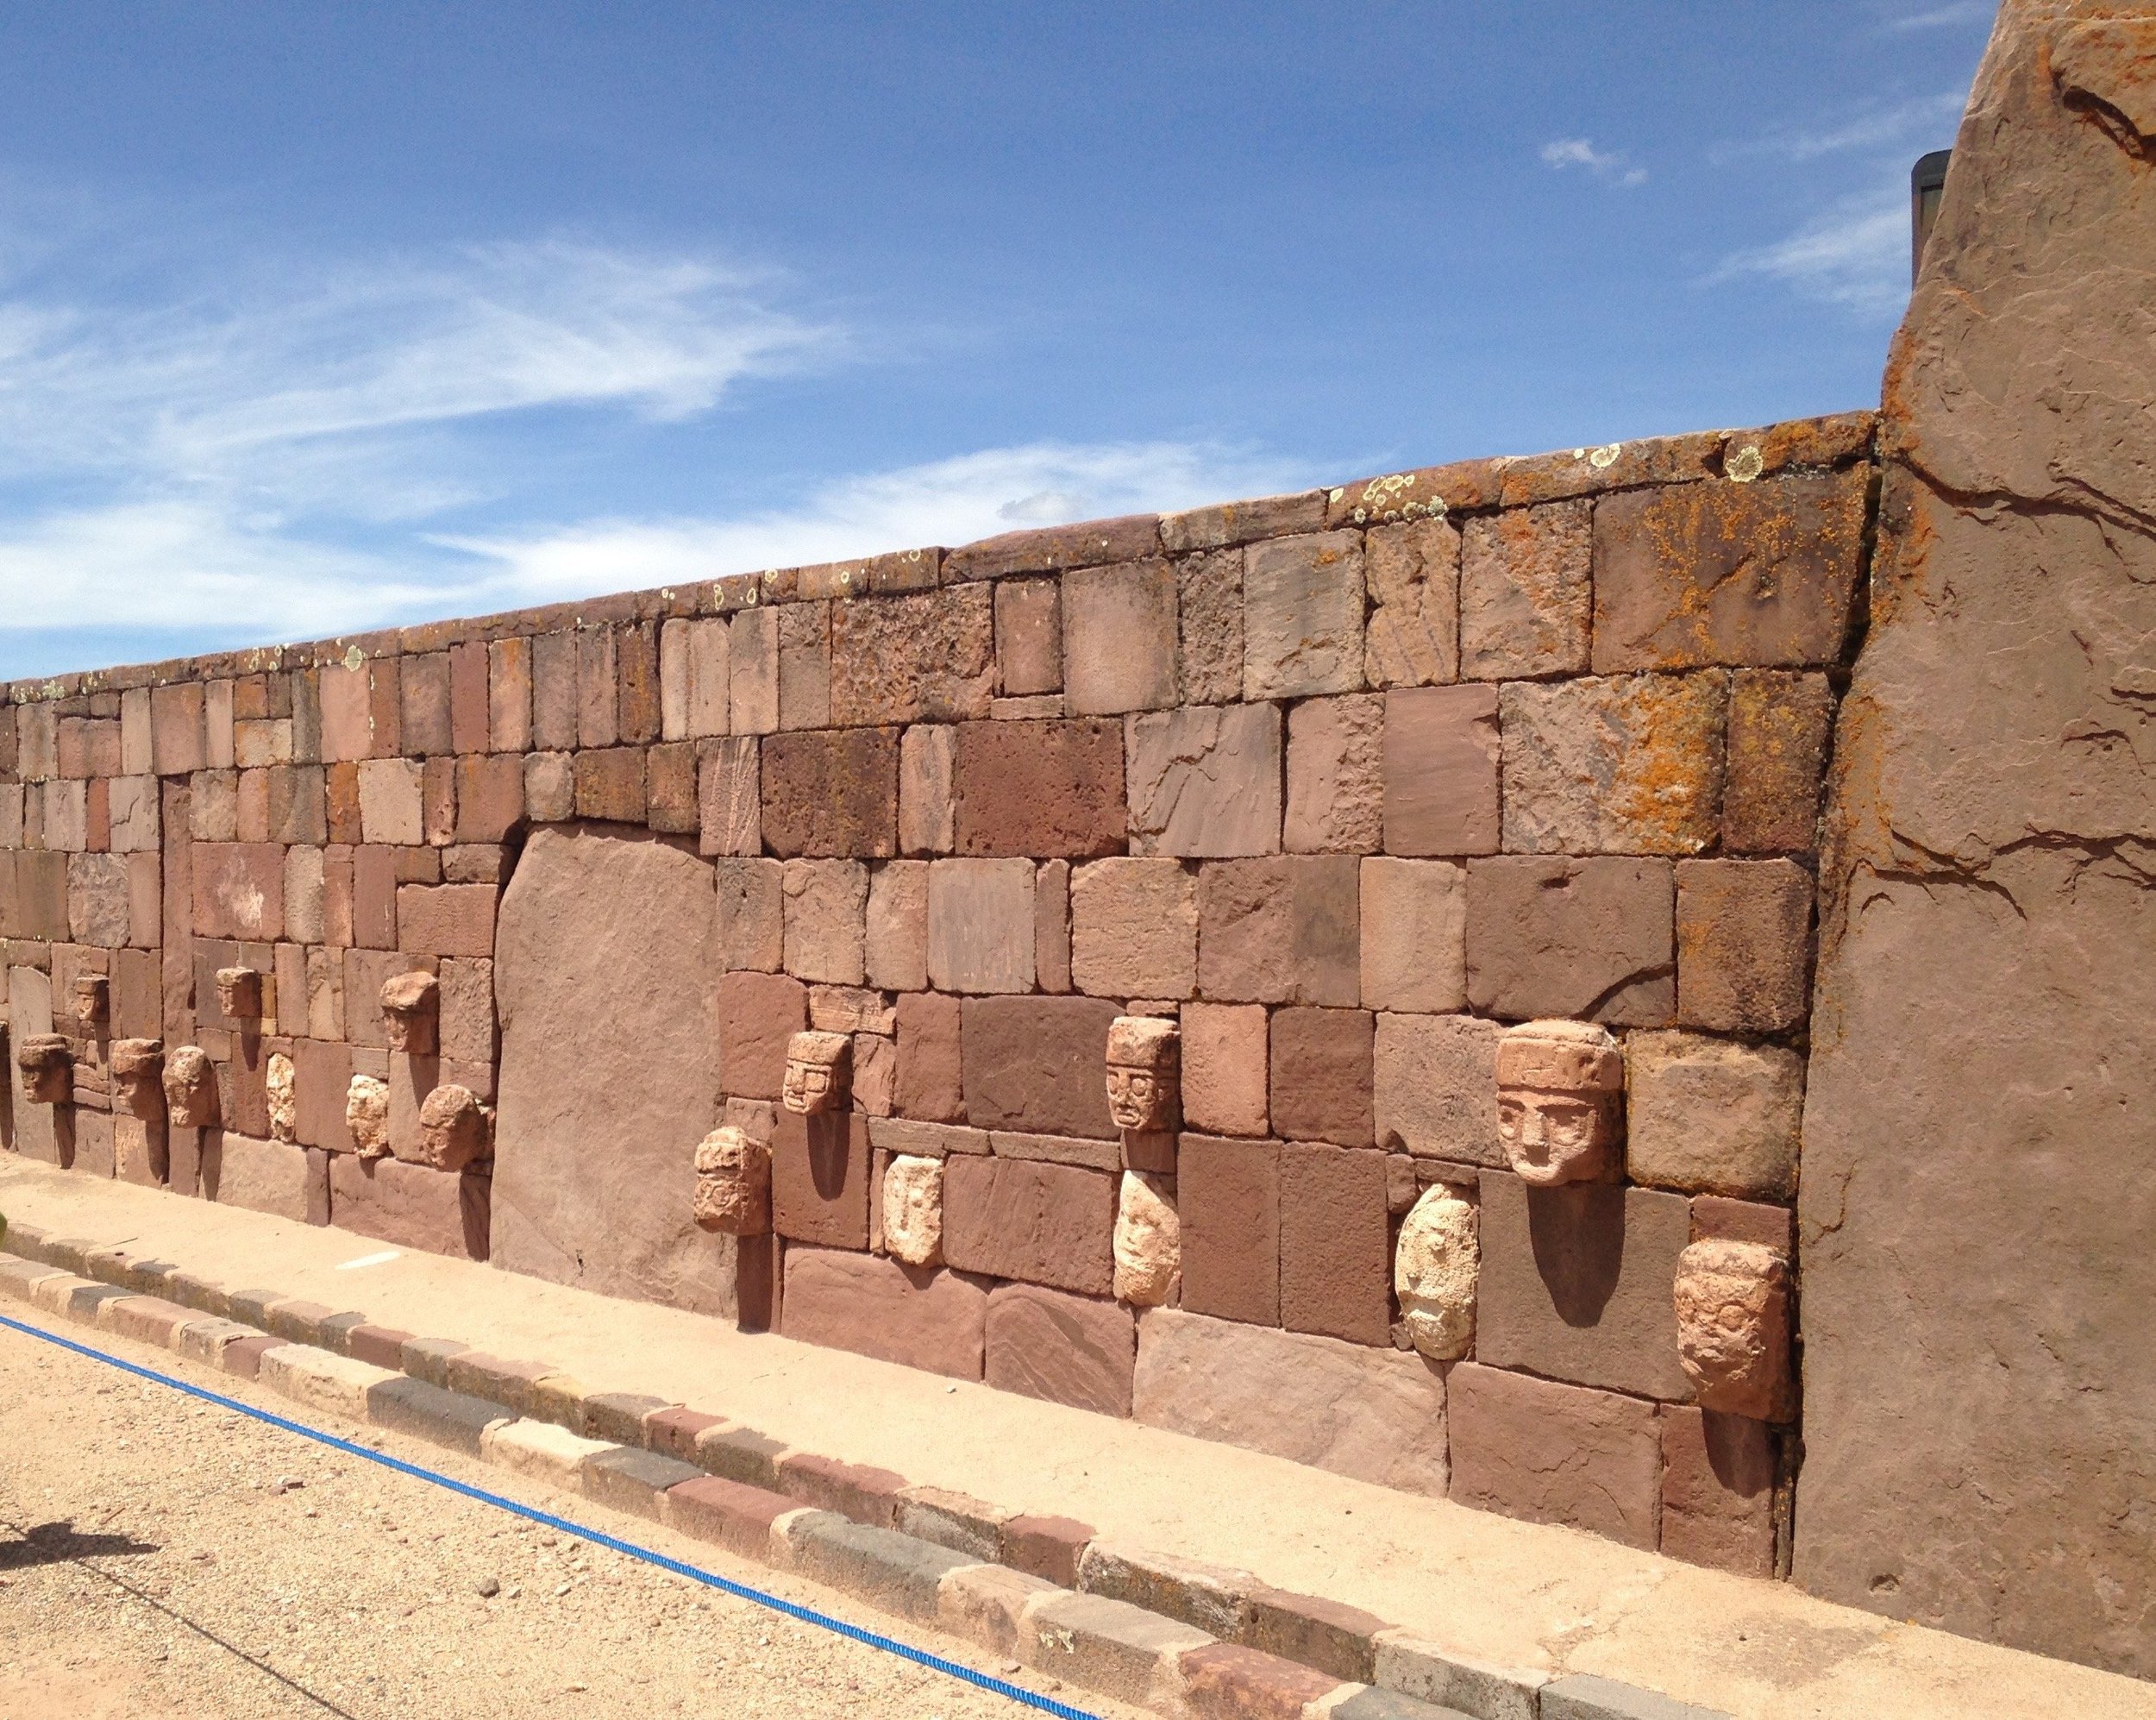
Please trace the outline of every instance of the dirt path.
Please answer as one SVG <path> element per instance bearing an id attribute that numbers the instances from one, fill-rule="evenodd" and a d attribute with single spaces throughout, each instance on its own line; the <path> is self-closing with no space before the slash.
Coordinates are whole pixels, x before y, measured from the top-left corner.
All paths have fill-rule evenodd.
<path id="1" fill-rule="evenodd" d="M 530 1715 L 902 1716 L 916 1720 L 1019 1720 L 1025 1706 L 260 1423 L 0 1328 L 0 1720 L 254 1720 L 254 1717 L 520 1717 Z M 661 1529 L 416 1442 L 369 1433 L 364 1443 L 981 1667 L 1000 1673 L 975 1648 L 934 1637 Z M 169 1355 L 68 1328 L 67 1335 L 289 1416 L 289 1403 Z M 1119 1720 L 1136 1711 L 1065 1692 L 1073 1704 Z M 10 1304 L 9 1317 L 47 1324 Z"/>

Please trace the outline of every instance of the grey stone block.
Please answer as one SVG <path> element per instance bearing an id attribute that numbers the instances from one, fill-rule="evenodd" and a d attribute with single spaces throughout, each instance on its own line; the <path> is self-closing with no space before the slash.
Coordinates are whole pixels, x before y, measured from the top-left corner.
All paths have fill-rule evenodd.
<path id="1" fill-rule="evenodd" d="M 602 1503 L 656 1521 L 661 1519 L 666 1490 L 686 1481 L 699 1478 L 704 1472 L 693 1466 L 648 1451 L 622 1447 L 586 1459 L 582 1468 L 585 1495 Z"/>
<path id="2" fill-rule="evenodd" d="M 1732 1720 L 1727 1712 L 1689 1704 L 1629 1684 L 1590 1674 L 1570 1674 L 1547 1684 L 1541 1693 L 1540 1720 Z"/>
<path id="3" fill-rule="evenodd" d="M 790 1538 L 798 1571 L 917 1623 L 933 1623 L 937 1619 L 939 1584 L 950 1571 L 978 1562 L 975 1558 L 893 1530 L 860 1525 L 830 1513 L 818 1512 Z"/>
<path id="4" fill-rule="evenodd" d="M 453 1392 L 426 1381 L 408 1376 L 383 1381 L 369 1387 L 367 1395 L 368 1419 L 375 1425 L 479 1456 L 483 1429 L 496 1422 L 512 1419 L 508 1411 L 491 1401 Z"/>

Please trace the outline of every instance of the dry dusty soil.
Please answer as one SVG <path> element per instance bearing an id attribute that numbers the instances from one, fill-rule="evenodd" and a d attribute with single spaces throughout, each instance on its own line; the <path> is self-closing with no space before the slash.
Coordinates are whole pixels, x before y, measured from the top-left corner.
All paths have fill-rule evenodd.
<path id="1" fill-rule="evenodd" d="M 254 1717 L 450 1717 L 903 1716 L 916 1720 L 1023 1720 L 1027 1706 L 458 1496 L 0 1327 L 0 1720 L 254 1720 Z M 52 1324 L 67 1336 L 466 1480 L 996 1673 L 1006 1668 L 960 1645 L 660 1529 L 413 1441 L 325 1423 L 243 1382 L 97 1332 Z M 1138 1712 L 1076 1692 L 1054 1692 L 1074 1706 L 1118 1720 Z M 1012 1680 L 1052 1691 L 1054 1681 L 1012 1672 Z M 9 1317 L 47 1325 L 11 1305 Z"/>

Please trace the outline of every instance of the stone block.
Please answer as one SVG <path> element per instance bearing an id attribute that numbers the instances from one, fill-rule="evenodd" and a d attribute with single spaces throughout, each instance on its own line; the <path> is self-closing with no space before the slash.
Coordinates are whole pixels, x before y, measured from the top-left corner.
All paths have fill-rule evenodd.
<path id="1" fill-rule="evenodd" d="M 730 728 L 736 737 L 772 733 L 780 727 L 779 623 L 775 609 L 750 609 L 734 615 L 730 623 Z"/>
<path id="2" fill-rule="evenodd" d="M 1360 861 L 1360 1000 L 1369 1008 L 1429 1013 L 1455 1011 L 1465 1008 L 1466 874 L 1463 867 L 1449 862 L 1372 857 Z"/>
<path id="3" fill-rule="evenodd" d="M 1503 1666 L 1471 1660 L 1402 1629 L 1380 1633 L 1375 1642 L 1375 1675 L 1383 1691 L 1399 1692 L 1413 1700 L 1488 1720 L 1537 1720 L 1539 1692 L 1551 1675 L 1538 1669 Z"/>
<path id="4" fill-rule="evenodd" d="M 782 1089 L 787 1045 L 792 1035 L 806 1027 L 807 989 L 800 981 L 781 974 L 743 971 L 723 974 L 718 980 L 719 1071 L 724 1091 L 734 1097 L 776 1100 Z"/>
<path id="5" fill-rule="evenodd" d="M 1383 847 L 1390 854 L 1413 856 L 1465 856 L 1495 852 L 1500 840 L 1499 791 L 1500 733 L 1497 692 L 1489 687 L 1461 686 L 1399 689 L 1386 694 L 1383 750 Z"/>
<path id="6" fill-rule="evenodd" d="M 1239 548 L 1183 556 L 1177 562 L 1181 687 L 1183 699 L 1193 704 L 1232 704 L 1242 699 L 1244 657 L 1242 589 L 1243 553 Z"/>
<path id="7" fill-rule="evenodd" d="M 401 746 L 407 754 L 423 756 L 449 754 L 453 750 L 451 715 L 451 664 L 447 652 L 431 652 L 405 656 L 399 660 Z"/>
<path id="8" fill-rule="evenodd" d="M 1177 1200 L 1181 1229 L 1182 1308 L 1191 1312 L 1265 1326 L 1277 1325 L 1280 1316 L 1280 1148 L 1275 1142 L 1229 1139 L 1186 1133 L 1180 1139 L 1177 1158 Z"/>
<path id="9" fill-rule="evenodd" d="M 1376 1637 L 1388 1628 L 1386 1621 L 1375 1614 L 1328 1598 L 1259 1585 L 1250 1595 L 1250 1623 L 1245 1640 L 1257 1650 L 1344 1680 L 1368 1684 L 1375 1676 Z"/>
<path id="10" fill-rule="evenodd" d="M 1691 1201 L 1693 1240 L 1720 1240 L 1758 1244 L 1790 1258 L 1795 1252 L 1795 1214 L 1791 1208 L 1702 1194 Z"/>
<path id="11" fill-rule="evenodd" d="M 519 637 L 488 642 L 488 744 L 495 751 L 522 752 L 532 744 L 533 651 L 531 639 Z"/>
<path id="12" fill-rule="evenodd" d="M 1771 1579 L 1776 1572 L 1775 1485 L 1777 1465 L 1772 1435 L 1764 1422 L 1680 1404 L 1664 1409 L 1661 1419 L 1663 1464 L 1659 1549 L 1668 1556 L 1745 1576 Z"/>
<path id="13" fill-rule="evenodd" d="M 1009 580 L 994 585 L 994 627 L 999 691 L 1005 695 L 1023 696 L 1058 692 L 1062 687 L 1062 634 L 1060 585 L 1056 580 Z"/>
<path id="14" fill-rule="evenodd" d="M 1794 475 L 1748 483 L 1711 481 L 1637 491 L 1601 499 L 1595 514 L 1594 663 L 1596 673 L 1706 665 L 1821 666 L 1835 663 L 1843 650 L 1854 593 L 1864 560 L 1868 470 L 1858 467 L 1833 474 Z"/>
<path id="15" fill-rule="evenodd" d="M 651 830 L 677 833 L 693 833 L 700 832 L 698 748 L 693 744 L 685 742 L 651 746 L 644 754 L 647 809 L 644 820 Z"/>
<path id="16" fill-rule="evenodd" d="M 663 1522 L 678 1533 L 724 1547 L 741 1556 L 760 1562 L 769 1557 L 772 1525 L 781 1516 L 799 1507 L 787 1497 L 718 1477 L 705 1476 L 680 1483 L 666 1491 Z"/>
<path id="17" fill-rule="evenodd" d="M 1361 534 L 1339 530 L 1269 540 L 1247 546 L 1244 555 L 1244 698 L 1253 700 L 1357 691 L 1363 687 L 1364 596 Z"/>
<path id="18" fill-rule="evenodd" d="M 206 768 L 210 763 L 208 754 L 204 688 L 199 682 L 182 682 L 152 687 L 150 713 L 152 752 L 154 774 L 161 777 L 185 775 Z"/>
<path id="19" fill-rule="evenodd" d="M 1385 1346 L 1391 1332 L 1391 1265 L 1385 1155 L 1376 1151 L 1291 1142 L 1280 1149 L 1280 1321 L 1288 1330 L 1319 1334 L 1363 1344 Z"/>
<path id="20" fill-rule="evenodd" d="M 793 1569 L 874 1604 L 884 1611 L 919 1623 L 933 1623 L 937 1617 L 939 1586 L 945 1575 L 971 1562 L 966 1556 L 891 1530 L 848 1522 L 833 1515 L 819 1513 L 814 1519 L 788 1526 Z"/>
<path id="21" fill-rule="evenodd" d="M 617 636 L 611 627 L 581 629 L 574 635 L 576 743 L 581 750 L 611 748 L 621 739 L 619 719 L 619 655 Z"/>
<path id="22" fill-rule="evenodd" d="M 699 753 L 699 852 L 709 855 L 760 856 L 762 846 L 759 742 L 752 736 L 717 739 L 705 744 Z"/>
<path id="23" fill-rule="evenodd" d="M 943 1252 L 953 1268 L 1101 1296 L 1110 1294 L 1112 1278 L 1112 1242 L 1116 1183 L 1110 1175 L 1052 1163 L 968 1156 L 945 1161 Z"/>
<path id="24" fill-rule="evenodd" d="M 1069 894 L 1071 869 L 1069 861 L 1057 859 L 1043 862 L 1037 870 L 1035 894 L 1035 961 L 1037 986 L 1043 991 L 1061 994 L 1072 990 L 1072 937 Z"/>
<path id="25" fill-rule="evenodd" d="M 926 955 L 929 982 L 942 991 L 968 993 L 1031 992 L 1036 977 L 1035 867 L 1029 859 L 940 859 L 927 863 Z"/>
<path id="26" fill-rule="evenodd" d="M 1592 503 L 1582 499 L 1517 509 L 1470 520 L 1463 527 L 1460 587 L 1461 674 L 1470 679 L 1487 681 L 1582 673 L 1589 667 L 1593 570 Z"/>
<path id="27" fill-rule="evenodd" d="M 910 725 L 902 735 L 899 784 L 899 833 L 900 851 L 909 855 L 950 852 L 955 844 L 954 782 L 956 730 L 950 725 Z"/>
<path id="28" fill-rule="evenodd" d="M 640 747 L 586 749 L 577 753 L 574 763 L 574 805 L 580 819 L 638 825 L 644 821 L 648 805 L 645 750 Z"/>
<path id="29" fill-rule="evenodd" d="M 656 1522 L 664 1517 L 666 1496 L 673 1487 L 700 1478 L 699 1472 L 690 1465 L 647 1451 L 617 1447 L 586 1460 L 582 1467 L 583 1492 L 599 1503 Z"/>
<path id="30" fill-rule="evenodd" d="M 853 860 L 793 860 L 785 861 L 782 871 L 784 966 L 795 978 L 856 987 L 865 978 L 865 931 L 868 876 L 867 867 Z"/>
<path id="31" fill-rule="evenodd" d="M 965 856 L 1087 858 L 1122 851 L 1127 836 L 1122 725 L 1098 718 L 1065 720 L 1006 720 L 957 725 L 952 744 L 952 844 L 956 852 Z"/>
<path id="32" fill-rule="evenodd" d="M 1135 854 L 1225 858 L 1277 853 L 1281 844 L 1281 720 L 1277 706 L 1269 704 L 1188 707 L 1132 718 L 1129 723 L 1125 772 L 1129 790 L 1130 846 Z"/>
<path id="33" fill-rule="evenodd" d="M 1161 544 L 1170 555 L 1238 545 L 1260 539 L 1317 531 L 1326 523 L 1326 492 L 1309 490 L 1199 507 L 1162 518 L 1159 523 Z"/>
<path id="34" fill-rule="evenodd" d="M 417 761 L 405 758 L 371 758 L 360 762 L 357 776 L 363 839 L 370 844 L 417 844 L 424 840 L 422 767 Z"/>
<path id="35" fill-rule="evenodd" d="M 968 997 L 962 1008 L 962 1070 L 967 1120 L 976 1127 L 1112 1139 L 1117 1133 L 1107 1107 L 1105 1073 L 1108 1028 L 1119 1010 L 1111 1001 L 1075 996 Z M 905 1063 L 905 1017 L 900 1015 L 901 1062 Z"/>
<path id="36" fill-rule="evenodd" d="M 1056 1585 L 991 1562 L 958 1567 L 943 1578 L 938 1596 L 938 1621 L 943 1631 L 1006 1658 L 1014 1658 L 1022 1637 L 1024 1609 L 1041 1595 L 1053 1592 Z"/>
<path id="37" fill-rule="evenodd" d="M 1680 1365 L 1672 1289 L 1679 1256 L 1690 1240 L 1689 1206 L 1680 1195 L 1593 1183 L 1531 1190 L 1509 1173 L 1490 1171 L 1480 1177 L 1480 1269 L 1476 1358 L 1493 1367 L 1521 1368 L 1550 1378 L 1677 1403 L 1692 1398 L 1692 1388 Z"/>
<path id="38" fill-rule="evenodd" d="M 1460 533 L 1449 521 L 1436 518 L 1375 526 L 1365 534 L 1364 574 L 1373 606 L 1366 626 L 1365 681 L 1373 688 L 1445 683 L 1457 680 L 1459 669 L 1459 612 Z"/>
<path id="39" fill-rule="evenodd" d="M 1359 996 L 1358 861 L 1349 856 L 1300 856 L 1218 862 L 1200 867 L 1199 883 L 1199 989 L 1209 1000 L 1353 1006 Z"/>
<path id="40" fill-rule="evenodd" d="M 283 849 L 270 844 L 219 844 L 193 843 L 191 861 L 195 934 L 203 937 L 272 943 L 283 935 Z M 18 862 L 18 882 L 24 869 Z M 60 924 L 66 925 L 64 911 Z"/>
<path id="41" fill-rule="evenodd" d="M 1216 1643 L 1185 1651 L 1177 1661 L 1186 1711 L 1212 1720 L 1300 1720 L 1316 1702 L 1338 1691 L 1340 1680 L 1326 1673 L 1240 1644 Z"/>
<path id="42" fill-rule="evenodd" d="M 1381 847 L 1383 835 L 1383 753 L 1385 700 L 1378 695 L 1368 694 L 1306 700 L 1292 706 L 1288 719 L 1288 794 L 1282 846 L 1289 852 L 1368 853 Z"/>
<path id="43" fill-rule="evenodd" d="M 309 1221 L 310 1169 L 307 1149 L 295 1145 L 252 1138 L 226 1130 L 216 1133 L 214 1146 L 205 1140 L 200 1175 L 206 1196 L 222 1204 L 237 1206 L 304 1223 Z"/>
<path id="44" fill-rule="evenodd" d="M 457 1259 L 484 1260 L 489 1256 L 490 1179 L 486 1175 L 441 1171 L 394 1158 L 364 1159 L 348 1152 L 336 1152 L 328 1169 L 331 1219 L 339 1227 L 402 1246 Z"/>
<path id="45" fill-rule="evenodd" d="M 1232 1638 L 1243 1634 L 1249 1623 L 1248 1595 L 1259 1583 L 1250 1572 L 1162 1553 L 1135 1545 L 1096 1539 L 1087 1547 L 1080 1561 L 1079 1585 L 1085 1592 L 1138 1606 L 1219 1637 Z"/>
<path id="46" fill-rule="evenodd" d="M 775 620 L 779 701 L 779 727 L 783 731 L 822 729 L 831 723 L 830 604 L 824 602 L 794 602 L 768 612 Z"/>
<path id="47" fill-rule="evenodd" d="M 110 790 L 109 808 L 112 851 L 123 853 L 150 852 L 159 850 L 160 839 L 159 784 L 155 777 L 128 776 L 113 779 Z M 19 796 L 19 788 L 9 791 L 12 796 Z M 9 822 L 19 826 L 19 816 Z M 15 831 L 18 842 L 20 836 L 19 827 Z"/>
<path id="48" fill-rule="evenodd" d="M 853 1464 L 810 1452 L 790 1451 L 774 1459 L 778 1490 L 799 1503 L 842 1516 L 856 1523 L 887 1530 L 895 1527 L 899 1497 L 906 1485 L 904 1476 L 884 1468 Z"/>
<path id="49" fill-rule="evenodd" d="M 130 883 L 126 857 L 108 853 L 72 853 L 67 856 L 69 929 L 74 943 L 111 949 L 125 945 L 129 940 Z"/>
<path id="50" fill-rule="evenodd" d="M 397 891 L 398 945 L 409 955 L 484 957 L 493 955 L 498 888 L 490 884 L 448 884 L 435 886 L 403 885 Z"/>
<path id="51" fill-rule="evenodd" d="M 351 1152 L 354 1143 L 346 1120 L 346 1107 L 353 1070 L 351 1050 L 348 1045 L 304 1038 L 293 1043 L 292 1053 L 295 1069 L 296 1134 L 300 1144 L 339 1152 Z"/>
<path id="52" fill-rule="evenodd" d="M 986 585 L 968 585 L 900 596 L 868 598 L 836 604 L 831 620 L 830 721 L 843 726 L 984 717 L 994 689 L 995 672 L 992 589 Z"/>
<path id="53" fill-rule="evenodd" d="M 989 1292 L 986 1323 L 985 1379 L 993 1387 L 1117 1416 L 1129 1416 L 1136 1348 L 1135 1321 L 1131 1310 L 1116 1303 L 1020 1283 L 999 1285 Z"/>
<path id="54" fill-rule="evenodd" d="M 1220 1005 L 1188 1001 L 1181 1010 L 1181 1103 L 1186 1122 L 1193 1129 L 1210 1133 L 1240 1136 L 1264 1136 L 1268 1132 L 1268 1014 L 1263 1005 Z"/>
<path id="55" fill-rule="evenodd" d="M 1096 995 L 1119 997 L 1182 998 L 1195 989 L 1198 926 L 1195 878 L 1176 860 L 1170 858 L 1111 857 L 1077 868 L 1071 880 L 1071 975 L 1079 990 Z"/>
<path id="56" fill-rule="evenodd" d="M 897 1004 L 897 1067 L 893 1097 L 894 1108 L 903 1116 L 940 1125 L 962 1121 L 965 1115 L 962 1051 L 961 1003 L 956 997 L 924 993 L 902 995 Z"/>
<path id="57" fill-rule="evenodd" d="M 1692 854 L 1714 844 L 1720 831 L 1727 692 L 1724 675 L 1712 672 L 1684 676 L 1647 675 L 1585 679 L 1545 685 L 1507 684 L 1500 695 L 1504 744 L 1504 844 L 1507 852 Z"/>
<path id="58" fill-rule="evenodd" d="M 1685 1026 L 1734 1033 L 1778 1033 L 1797 1026 L 1809 1012 L 1813 876 L 1792 860 L 1686 861 L 1677 867 L 1677 1020 Z"/>
<path id="59" fill-rule="evenodd" d="M 808 1247 L 788 1247 L 785 1256 L 785 1290 L 780 1303 L 781 1328 L 787 1336 L 868 1355 L 958 1378 L 979 1379 L 982 1372 L 987 1290 L 963 1275 L 945 1270 L 912 1267 L 881 1257 Z"/>
<path id="60" fill-rule="evenodd" d="M 1662 1694 L 1626 1683 L 1590 1674 L 1571 1673 L 1553 1679 L 1543 1688 L 1540 1698 L 1540 1720 L 1732 1720 L 1726 1712 L 1676 1701 Z"/>
<path id="61" fill-rule="evenodd" d="M 1638 1399 L 1533 1378 L 1473 1363 L 1463 1363 L 1450 1373 L 1451 1495 L 1457 1503 L 1514 1517 L 1586 1529 L 1640 1548 L 1652 1548 L 1657 1541 L 1660 1475 L 1660 1453 L 1656 1406 Z"/>
<path id="62" fill-rule="evenodd" d="M 1501 1028 L 1496 1022 L 1463 1014 L 1416 1015 L 1381 1013 L 1375 1018 L 1373 1114 L 1378 1145 L 1426 1158 L 1495 1166 L 1506 1163 L 1497 1133 L 1495 1051 Z"/>
<path id="63" fill-rule="evenodd" d="M 1052 1593 L 1026 1605 L 1017 1651 L 1028 1665 L 1053 1677 L 1157 1711 L 1180 1705 L 1181 1676 L 1178 1663 L 1183 1652 L 1211 1643 L 1206 1634 L 1128 1604 L 1086 1594 Z"/>
<path id="64" fill-rule="evenodd" d="M 1824 674 L 1767 669 L 1742 669 L 1731 677 L 1723 803 L 1722 843 L 1726 851 L 1736 853 L 1811 850 L 1817 846 L 1821 792 L 1836 706 L 1833 687 Z"/>
<path id="65" fill-rule="evenodd" d="M 782 966 L 784 950 L 784 862 L 761 859 L 720 858 L 713 863 L 717 891 L 717 926 L 721 959 L 727 969 L 775 972 Z"/>
<path id="66" fill-rule="evenodd" d="M 573 755 L 565 752 L 529 754 L 524 760 L 524 798 L 529 816 L 536 823 L 565 822 L 574 817 L 574 788 Z"/>
<path id="67" fill-rule="evenodd" d="M 1110 714 L 1173 706 L 1176 697 L 1176 578 L 1165 561 L 1144 560 L 1066 574 L 1062 582 L 1063 685 L 1067 710 L 1074 716 Z"/>
<path id="68" fill-rule="evenodd" d="M 1006 574 L 1094 566 L 1131 561 L 1158 551 L 1157 515 L 1138 514 L 1062 526 L 1024 530 L 999 535 L 946 552 L 943 570 L 946 583 L 1000 577 Z"/>
<path id="69" fill-rule="evenodd" d="M 886 863 L 872 871 L 867 907 L 865 964 L 868 983 L 890 991 L 921 991 L 929 984 L 927 957 L 928 864 L 920 861 L 898 860 Z"/>
<path id="70" fill-rule="evenodd" d="M 1275 1011 L 1270 1024 L 1269 1112 L 1275 1133 L 1285 1137 L 1358 1147 L 1372 1144 L 1372 1018 L 1368 1012 L 1351 1009 L 1290 1008 Z"/>
<path id="71" fill-rule="evenodd" d="M 659 633 L 661 735 L 670 741 L 726 734 L 730 726 L 730 678 L 728 622 L 722 617 L 700 619 L 674 618 L 664 622 Z"/>
<path id="72" fill-rule="evenodd" d="M 1476 1010 L 1512 1020 L 1566 1015 L 1624 1026 L 1668 1026 L 1676 1008 L 1675 888 L 1671 863 L 1661 858 L 1507 856 L 1470 862 L 1468 871 L 1467 964 L 1469 999 Z"/>
<path id="73" fill-rule="evenodd" d="M 787 1239 L 832 1247 L 862 1249 L 868 1246 L 871 1157 L 866 1118 L 856 1114 L 829 1113 L 804 1116 L 783 1109 L 775 1117 L 772 1142 L 772 1203 L 774 1228 Z"/>
<path id="74" fill-rule="evenodd" d="M 1773 1046 L 1753 1046 L 1683 1031 L 1633 1033 L 1626 1045 L 1626 1173 L 1634 1181 L 1695 1192 L 1789 1198 L 1796 1190 L 1805 1064 L 1800 1052 Z"/>
<path id="75" fill-rule="evenodd" d="M 1248 1447 L 1406 1491 L 1443 1497 L 1447 1489 L 1446 1374 L 1416 1354 L 1205 1317 L 1186 1310 L 1154 1309 L 1141 1315 L 1133 1409 L 1136 1420 L 1168 1429 Z M 1651 1405 L 1645 1409 L 1651 1437 Z"/>
<path id="76" fill-rule="evenodd" d="M 784 857 L 887 857 L 896 853 L 899 738 L 895 729 L 851 729 L 776 734 L 761 744 L 761 825 L 764 841 L 773 853 Z"/>

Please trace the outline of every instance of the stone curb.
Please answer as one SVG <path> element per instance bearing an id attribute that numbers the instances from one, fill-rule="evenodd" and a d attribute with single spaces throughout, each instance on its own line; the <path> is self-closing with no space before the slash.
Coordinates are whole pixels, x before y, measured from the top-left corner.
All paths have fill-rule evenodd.
<path id="1" fill-rule="evenodd" d="M 898 1473 L 800 1450 L 724 1417 L 635 1393 L 592 1393 L 559 1369 L 371 1325 L 362 1315 L 257 1289 L 229 1292 L 168 1265 L 14 1224 L 0 1259 L 0 1296 L 254 1379 L 302 1404 L 462 1452 L 813 1580 L 896 1616 L 939 1628 L 1078 1686 L 1194 1720 L 1729 1720 L 1727 1716 L 1611 1679 L 1488 1665 L 1462 1657 L 1357 1608 L 1267 1585 L 1250 1573 L 1103 1541 L 1076 1520 L 1010 1513 L 964 1496 L 910 1485 Z"/>

